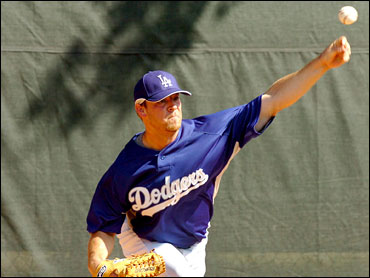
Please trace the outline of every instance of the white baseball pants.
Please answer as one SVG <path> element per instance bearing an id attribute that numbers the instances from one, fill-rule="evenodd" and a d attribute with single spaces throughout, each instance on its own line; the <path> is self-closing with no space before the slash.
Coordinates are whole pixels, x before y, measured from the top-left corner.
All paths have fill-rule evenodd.
<path id="1" fill-rule="evenodd" d="M 205 262 L 206 250 L 206 246 L 208 239 L 208 230 L 207 233 L 207 237 L 200 242 L 186 249 L 178 248 L 169 243 L 154 242 L 138 237 L 136 233 L 131 228 L 126 217 L 126 219 L 121 229 L 121 233 L 116 235 L 122 248 L 123 254 L 126 258 L 132 255 L 137 255 L 149 252 L 155 248 L 155 252 L 163 256 L 166 266 L 166 272 L 159 276 L 161 277 L 202 277 L 205 275 L 206 267 Z"/>

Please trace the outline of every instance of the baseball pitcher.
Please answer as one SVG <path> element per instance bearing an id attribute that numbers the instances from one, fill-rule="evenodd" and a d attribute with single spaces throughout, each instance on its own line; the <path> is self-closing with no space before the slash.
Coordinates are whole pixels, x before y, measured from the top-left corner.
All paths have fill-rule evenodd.
<path id="1" fill-rule="evenodd" d="M 87 229 L 90 234 L 88 246 L 88 268 L 93 276 L 204 276 L 206 270 L 205 261 L 208 232 L 213 212 L 214 201 L 223 175 L 233 157 L 252 139 L 260 136 L 273 121 L 279 111 L 295 103 L 329 70 L 340 66 L 349 61 L 351 50 L 346 38 L 342 36 L 329 45 L 320 55 L 301 69 L 278 80 L 264 93 L 246 104 L 192 119 L 182 119 L 182 107 L 180 95 L 191 95 L 191 93 L 180 88 L 174 76 L 167 72 L 159 70 L 148 72 L 138 81 L 134 89 L 134 103 L 136 112 L 146 128 L 143 132 L 134 135 L 102 177 L 96 188 L 87 217 Z M 109 256 L 113 249 L 116 236 L 122 248 L 123 254 L 121 259 L 110 260 Z"/>

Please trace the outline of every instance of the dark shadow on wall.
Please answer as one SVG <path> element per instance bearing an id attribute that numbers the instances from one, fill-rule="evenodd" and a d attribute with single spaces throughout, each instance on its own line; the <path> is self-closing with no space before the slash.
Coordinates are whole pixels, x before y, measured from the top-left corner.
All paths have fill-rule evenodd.
<path id="1" fill-rule="evenodd" d="M 61 56 L 60 61 L 48 74 L 41 89 L 41 97 L 33 100 L 29 106 L 28 117 L 31 121 L 38 119 L 42 121 L 55 121 L 52 126 L 56 128 L 59 134 L 68 137 L 75 128 L 81 128 L 88 132 L 90 126 L 97 120 L 99 116 L 109 111 L 116 113 L 115 120 L 111 127 L 118 126 L 125 118 L 125 114 L 133 108 L 133 88 L 139 78 L 148 70 L 165 69 L 176 55 L 170 54 L 182 49 L 190 49 L 197 38 L 196 24 L 210 3 L 206 1 L 195 2 L 181 1 L 170 1 L 160 2 L 152 1 L 112 2 L 85 2 L 94 5 L 94 9 L 103 10 L 107 21 L 108 30 L 102 38 L 99 49 L 89 49 L 84 41 L 84 33 L 87 41 L 89 32 L 81 32 L 81 38 L 72 43 Z M 231 2 L 217 2 L 213 19 L 220 20 L 235 3 Z"/>

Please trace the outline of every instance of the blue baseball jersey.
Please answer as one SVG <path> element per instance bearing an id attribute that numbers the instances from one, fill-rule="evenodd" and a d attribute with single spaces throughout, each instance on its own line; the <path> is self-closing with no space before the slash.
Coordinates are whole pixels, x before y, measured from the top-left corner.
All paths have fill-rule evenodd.
<path id="1" fill-rule="evenodd" d="M 272 118 L 262 131 L 258 132 L 254 128 L 259 118 L 262 94 L 247 104 L 196 118 L 183 120 L 176 140 L 160 151 L 149 149 L 141 146 L 136 143 L 137 134 L 130 140 L 100 180 L 93 197 L 87 219 L 87 230 L 92 233 L 98 231 L 120 233 L 125 217 L 129 217 L 134 232 L 140 237 L 153 241 L 168 242 L 179 248 L 187 248 L 205 238 L 207 229 L 213 214 L 214 198 L 217 192 L 222 174 L 235 154 L 250 140 L 260 135 L 274 119 Z"/>

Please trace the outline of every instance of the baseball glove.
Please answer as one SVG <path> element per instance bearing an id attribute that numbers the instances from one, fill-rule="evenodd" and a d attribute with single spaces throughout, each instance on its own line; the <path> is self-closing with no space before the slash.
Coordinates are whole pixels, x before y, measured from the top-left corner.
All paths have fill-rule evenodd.
<path id="1" fill-rule="evenodd" d="M 131 257 L 121 259 L 117 258 L 113 260 L 106 260 L 101 263 L 97 268 L 96 272 L 93 276 L 100 277 L 109 277 L 112 272 L 118 275 L 118 277 L 152 277 L 157 276 L 165 272 L 165 263 L 162 256 L 158 254 L 153 252 L 154 248 L 151 252 L 140 255 L 135 255 Z"/>

